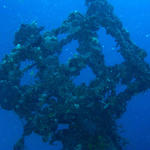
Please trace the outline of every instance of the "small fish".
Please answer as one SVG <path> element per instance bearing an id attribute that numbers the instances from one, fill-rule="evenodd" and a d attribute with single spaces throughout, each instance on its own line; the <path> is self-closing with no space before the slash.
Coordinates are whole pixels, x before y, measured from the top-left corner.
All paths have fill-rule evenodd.
<path id="1" fill-rule="evenodd" d="M 112 50 L 115 50 L 114 46 L 113 48 L 112 46 Z"/>
<path id="2" fill-rule="evenodd" d="M 148 38 L 150 37 L 150 34 L 146 34 L 145 37 Z"/>
<path id="3" fill-rule="evenodd" d="M 4 10 L 6 8 L 8 7 L 5 5 L 3 5 Z"/>
<path id="4" fill-rule="evenodd" d="M 29 72 L 30 76 L 34 76 L 34 71 L 32 69 L 30 73 Z"/>

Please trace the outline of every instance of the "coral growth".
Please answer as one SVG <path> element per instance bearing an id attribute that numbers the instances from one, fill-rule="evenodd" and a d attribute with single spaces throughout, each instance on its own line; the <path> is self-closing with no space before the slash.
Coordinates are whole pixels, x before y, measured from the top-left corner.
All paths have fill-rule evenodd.
<path id="1" fill-rule="evenodd" d="M 59 28 L 41 34 L 42 27 L 37 27 L 36 23 L 21 25 L 20 29 L 16 32 L 14 41 L 15 47 L 10 54 L 4 57 L 0 65 L 0 106 L 5 109 L 12 110 L 18 114 L 20 118 L 26 120 L 24 127 L 24 132 L 21 138 L 14 147 L 14 150 L 19 150 L 23 149 L 24 143 L 24 138 L 34 132 L 38 134 L 42 137 L 44 142 L 52 143 L 56 141 L 61 141 L 63 145 L 63 150 L 121 150 L 123 145 L 122 138 L 118 135 L 116 121 L 126 110 L 127 103 L 133 95 L 146 90 L 150 87 L 150 66 L 144 60 L 146 53 L 144 50 L 136 46 L 130 39 L 129 33 L 124 29 L 122 24 L 118 18 L 114 15 L 112 6 L 105 0 L 86 0 L 87 9 L 87 13 L 83 15 L 76 11 L 72 13 L 68 17 Z M 120 47 L 119 52 L 124 58 L 124 63 L 106 67 L 101 46 L 99 42 L 97 32 L 103 26 L 109 34 L 116 40 L 117 44 L 116 46 Z M 59 64 L 59 56 L 64 46 L 73 40 L 78 40 L 79 46 L 77 49 L 78 55 L 70 59 L 67 64 Z M 89 85 L 83 84 L 76 86 L 72 80 L 72 77 L 78 76 L 81 70 L 87 66 L 91 68 L 96 77 Z M 27 85 L 20 85 L 21 79 L 26 71 L 35 67 L 38 69 L 35 75 L 37 79 L 34 83 Z M 122 83 L 126 85 L 126 89 L 118 94 L 116 92 L 116 87 L 118 83 Z M 34 62 L 21 70 L 21 63 L 27 61 Z M 59 124 L 66 124 L 69 128 L 62 129 L 58 129 Z M 61 34 L 67 34 L 66 37 L 59 40 L 58 37 Z"/>

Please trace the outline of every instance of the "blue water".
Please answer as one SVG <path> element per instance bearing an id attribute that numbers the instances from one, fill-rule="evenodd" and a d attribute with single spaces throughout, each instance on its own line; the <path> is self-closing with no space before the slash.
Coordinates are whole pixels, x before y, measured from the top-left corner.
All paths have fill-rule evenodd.
<path id="1" fill-rule="evenodd" d="M 84 4 L 84 0 L 19 0 L 0 0 L 0 59 L 6 54 L 10 52 L 13 47 L 14 33 L 19 27 L 21 23 L 30 23 L 35 20 L 47 30 L 60 26 L 62 22 L 68 15 L 71 11 L 78 10 L 84 14 L 86 10 Z M 145 93 L 141 93 L 136 96 L 132 98 L 128 105 L 127 110 L 118 123 L 122 125 L 124 130 L 121 134 L 129 140 L 129 144 L 124 150 L 150 150 L 150 91 L 146 91 Z M 149 14 L 150 6 L 150 0 L 109 0 L 115 8 L 115 14 L 120 18 L 123 23 L 125 28 L 130 32 L 131 38 L 139 47 L 143 48 L 147 51 L 148 55 L 146 59 L 147 62 L 150 63 L 150 12 Z M 0 109 L 0 150 L 12 150 L 13 144 L 18 140 L 21 135 L 23 127 L 23 123 L 19 119 L 13 112 L 7 111 Z M 122 62 L 122 57 L 118 54 L 113 51 L 114 40 L 109 36 L 105 34 L 102 28 L 100 39 L 103 45 L 106 64 L 111 65 Z M 49 144 L 42 143 L 41 139 L 38 135 L 32 134 L 26 141 L 26 146 L 27 150 L 50 150 Z M 83 71 L 81 75 L 75 82 L 79 83 L 84 82 L 89 82 L 90 79 L 94 78 L 92 74 L 88 68 Z M 75 51 L 76 43 L 72 43 L 72 45 L 65 48 L 63 59 L 71 56 L 73 51 Z M 52 150 L 60 149 L 61 145 L 57 142 L 56 145 L 51 147 Z M 84 75 L 89 73 L 86 80 Z M 111 47 L 112 51 L 108 51 Z M 66 50 L 69 49 L 69 52 Z"/>

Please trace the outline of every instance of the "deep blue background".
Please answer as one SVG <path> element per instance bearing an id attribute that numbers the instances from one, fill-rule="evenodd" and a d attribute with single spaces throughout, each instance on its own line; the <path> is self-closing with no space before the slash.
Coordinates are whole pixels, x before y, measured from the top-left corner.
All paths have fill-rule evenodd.
<path id="1" fill-rule="evenodd" d="M 84 0 L 0 0 L 0 59 L 13 48 L 13 40 L 15 31 L 18 29 L 21 23 L 30 23 L 35 19 L 39 25 L 45 26 L 46 30 L 51 29 L 60 25 L 63 20 L 67 17 L 70 12 L 74 10 L 78 10 L 84 14 L 86 9 L 84 5 Z M 124 150 L 150 150 L 150 91 L 134 96 L 128 105 L 127 111 L 118 122 L 123 126 L 124 130 L 122 134 L 128 139 L 130 143 Z M 147 62 L 150 63 L 150 12 L 149 14 L 150 6 L 150 0 L 109 0 L 113 5 L 115 9 L 115 14 L 120 18 L 123 23 L 125 28 L 130 32 L 131 38 L 137 45 L 146 50 L 149 55 L 146 59 Z M 0 150 L 12 150 L 12 146 L 17 140 L 21 136 L 23 124 L 13 112 L 3 111 L 5 110 L 0 109 Z M 105 30 L 99 30 L 99 35 L 102 46 L 103 45 L 106 64 L 108 65 L 112 65 L 116 63 L 120 63 L 122 60 L 121 56 L 115 52 L 114 47 L 115 43 L 113 39 L 109 36 L 105 34 Z M 27 150 L 49 150 L 50 148 L 47 144 L 43 144 L 40 137 L 34 134 L 26 140 Z M 78 43 L 74 42 L 66 47 L 65 48 L 61 59 L 66 59 L 72 56 L 72 53 L 75 53 L 75 49 Z M 84 77 L 86 83 L 87 81 L 93 77 L 91 74 L 89 69 L 83 71 L 80 77 L 75 82 L 82 82 Z M 86 80 L 84 76 L 88 72 L 89 75 Z"/>

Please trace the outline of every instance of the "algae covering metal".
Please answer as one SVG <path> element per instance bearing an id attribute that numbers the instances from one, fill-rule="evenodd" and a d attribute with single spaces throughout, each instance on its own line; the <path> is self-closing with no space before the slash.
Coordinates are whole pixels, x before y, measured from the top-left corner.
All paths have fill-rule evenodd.
<path id="1" fill-rule="evenodd" d="M 87 12 L 83 15 L 76 11 L 70 14 L 68 18 L 64 21 L 60 27 L 48 32 L 41 32 L 44 28 L 36 26 L 36 23 L 28 24 L 22 24 L 20 28 L 16 33 L 14 42 L 15 46 L 11 53 L 5 56 L 0 64 L 0 105 L 3 109 L 15 111 L 21 119 L 25 120 L 24 131 L 22 136 L 14 146 L 14 150 L 20 150 L 24 149 L 24 138 L 34 132 L 41 136 L 44 142 L 52 143 L 56 141 L 61 141 L 63 145 L 63 150 L 121 150 L 124 145 L 124 141 L 117 132 L 118 128 L 115 121 L 126 111 L 127 102 L 135 95 L 150 88 L 150 66 L 144 60 L 147 54 L 144 50 L 136 46 L 130 39 L 129 33 L 124 29 L 119 19 L 114 15 L 112 6 L 105 0 L 86 0 Z M 111 35 L 115 40 L 119 49 L 118 51 L 123 57 L 125 61 L 121 64 L 117 64 L 113 66 L 105 66 L 104 57 L 101 46 L 98 39 L 97 31 L 102 27 L 106 29 L 107 34 Z M 59 56 L 64 46 L 73 40 L 77 40 L 79 45 L 77 49 L 78 55 L 76 55 L 65 64 L 59 64 Z M 81 70 L 87 66 L 89 66 L 97 77 L 88 85 L 83 84 L 76 86 L 71 78 L 79 75 Z M 32 84 L 22 85 L 21 80 L 25 72 L 33 68 L 36 67 L 37 71 L 35 75 L 36 80 Z M 126 85 L 126 89 L 118 94 L 116 91 L 116 87 L 119 83 Z M 32 62 L 23 69 L 20 65 L 26 61 Z M 64 124 L 69 127 L 62 129 L 58 128 L 60 124 Z M 64 34 L 67 36 L 60 40 L 58 36 Z"/>

